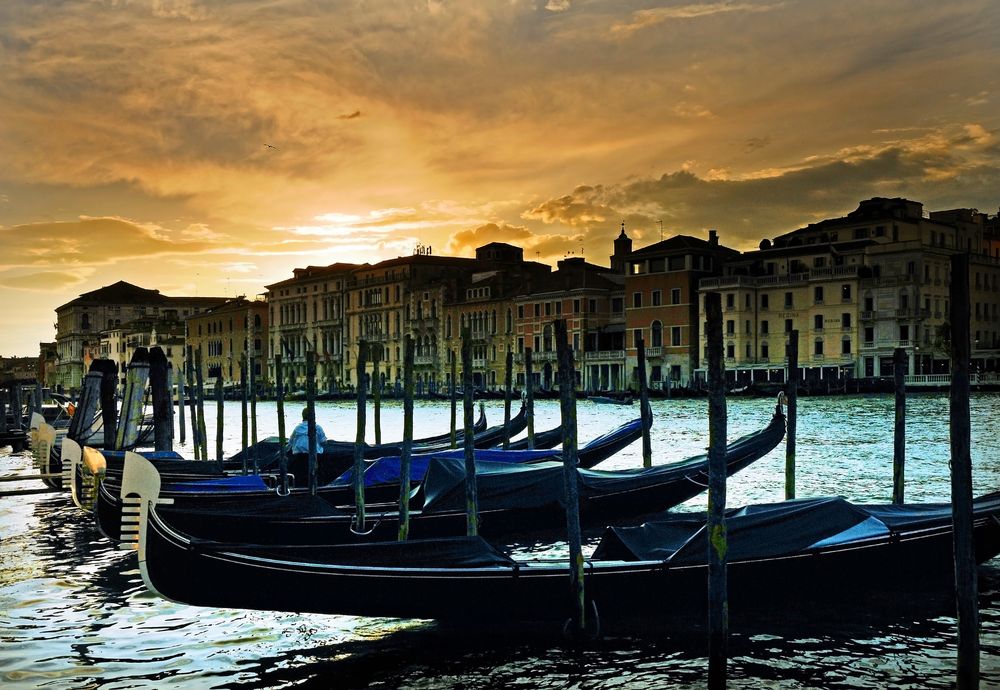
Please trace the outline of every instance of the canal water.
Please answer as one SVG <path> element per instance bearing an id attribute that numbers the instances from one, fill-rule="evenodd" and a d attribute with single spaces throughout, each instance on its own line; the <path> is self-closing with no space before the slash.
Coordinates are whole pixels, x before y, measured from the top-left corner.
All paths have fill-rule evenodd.
<path id="1" fill-rule="evenodd" d="M 580 650 L 564 644 L 557 630 L 538 625 L 497 627 L 485 619 L 479 626 L 456 629 L 431 622 L 197 608 L 161 601 L 144 590 L 132 553 L 116 551 L 62 494 L 0 498 L 0 685 L 4 688 L 247 688 L 298 687 L 379 688 L 699 688 L 705 685 L 705 630 L 688 622 L 650 621 L 639 630 L 617 631 Z M 747 620 L 734 610 L 730 650 L 730 688 L 945 688 L 954 684 L 955 624 L 949 597 L 903 598 L 899 601 L 821 611 L 781 610 Z M 888 501 L 891 493 L 893 399 L 889 396 L 800 398 L 797 483 L 799 496 L 840 495 L 859 502 Z M 947 395 L 931 394 L 910 397 L 907 434 L 907 500 L 944 501 L 949 499 Z M 707 437 L 707 403 L 703 400 L 654 401 L 653 462 L 663 463 L 703 452 Z M 980 394 L 972 399 L 974 484 L 977 494 L 1000 488 L 999 395 Z M 980 568 L 983 687 L 1000 687 L 1000 558 Z M 784 445 L 728 482 L 729 506 L 782 500 L 783 494 Z M 579 402 L 581 443 L 638 414 L 638 408 Z M 730 439 L 767 424 L 773 405 L 769 399 L 730 399 Z M 317 419 L 331 438 L 353 438 L 354 411 L 349 403 L 321 403 Z M 417 403 L 417 436 L 447 431 L 448 403 Z M 239 404 L 226 403 L 225 438 L 228 452 L 240 446 Z M 384 439 L 401 437 L 401 405 L 390 400 L 382 410 Z M 29 470 L 31 458 L 0 449 L 0 474 Z M 537 430 L 558 424 L 558 401 L 537 402 Z M 610 469 L 641 466 L 640 442 L 604 464 Z M 260 437 L 276 432 L 274 403 L 258 405 Z M 502 403 L 489 401 L 486 410 L 491 424 L 502 420 Z M 522 552 L 557 553 L 564 545 L 522 546 Z M 301 405 L 287 405 L 288 429 L 298 420 Z M 678 510 L 705 509 L 704 494 Z M 212 440 L 215 409 L 205 410 Z"/>

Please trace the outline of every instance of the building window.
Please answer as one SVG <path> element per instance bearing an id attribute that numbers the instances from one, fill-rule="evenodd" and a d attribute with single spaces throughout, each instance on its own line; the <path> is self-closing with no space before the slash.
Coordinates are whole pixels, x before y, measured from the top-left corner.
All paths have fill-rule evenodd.
<path id="1" fill-rule="evenodd" d="M 875 338 L 874 337 L 874 327 L 866 327 L 864 330 L 864 339 L 865 343 L 870 343 L 868 344 L 874 343 Z"/>
<path id="2" fill-rule="evenodd" d="M 534 317 L 536 318 L 540 317 L 541 313 L 540 308 L 540 304 L 535 302 L 534 307 Z"/>
<path id="3" fill-rule="evenodd" d="M 555 304 L 555 314 L 557 315 L 561 315 L 562 313 L 562 305 L 561 301 L 557 301 Z"/>
<path id="4" fill-rule="evenodd" d="M 899 339 L 902 341 L 908 341 L 910 338 L 910 331 L 908 325 L 899 325 Z M 978 341 L 978 333 L 976 338 Z"/>
<path id="5" fill-rule="evenodd" d="M 814 303 L 819 304 L 823 304 L 824 300 L 824 290 L 822 286 L 816 286 L 814 289 Z"/>
<path id="6" fill-rule="evenodd" d="M 769 310 L 769 295 L 765 293 L 761 295 L 760 302 L 762 310 Z"/>
<path id="7" fill-rule="evenodd" d="M 793 320 L 791 319 L 786 319 L 785 322 L 785 333 L 790 333 L 793 329 Z"/>
<path id="8" fill-rule="evenodd" d="M 726 321 L 726 331 L 727 335 L 735 335 L 735 321 L 730 319 Z"/>
<path id="9" fill-rule="evenodd" d="M 745 323 L 745 334 L 750 336 L 751 332 L 751 324 L 750 320 L 746 320 Z"/>
<path id="10" fill-rule="evenodd" d="M 519 319 L 523 319 L 524 317 L 524 305 L 518 305 L 517 308 L 517 318 Z"/>
<path id="11" fill-rule="evenodd" d="M 841 353 L 845 355 L 851 354 L 851 340 L 848 338 L 844 338 L 842 341 L 842 348 Z"/>
<path id="12" fill-rule="evenodd" d="M 633 308 L 642 308 L 642 292 L 633 292 Z"/>
<path id="13" fill-rule="evenodd" d="M 580 308 L 581 304 L 579 299 L 574 299 L 573 302 L 573 309 L 574 313 L 580 313 Z"/>
<path id="14" fill-rule="evenodd" d="M 760 325 L 760 329 L 761 335 L 768 335 L 769 331 L 769 324 L 768 320 L 763 320 Z"/>
<path id="15" fill-rule="evenodd" d="M 671 291 L 671 304 L 676 305 L 681 304 L 681 288 L 672 288 Z"/>
<path id="16" fill-rule="evenodd" d="M 851 313 L 842 313 L 842 328 L 847 329 L 851 328 Z"/>
<path id="17" fill-rule="evenodd" d="M 769 347 L 767 342 L 762 342 L 760 348 L 761 358 L 765 360 L 769 358 Z"/>
<path id="18" fill-rule="evenodd" d="M 681 326 L 672 326 L 671 329 L 671 345 L 674 347 L 678 347 L 682 345 L 681 336 Z"/>
<path id="19" fill-rule="evenodd" d="M 814 315 L 814 330 L 823 330 L 824 326 L 824 319 L 823 315 Z"/>
<path id="20" fill-rule="evenodd" d="M 662 290 L 653 290 L 651 294 L 651 302 L 652 306 L 660 306 L 662 303 Z"/>
<path id="21" fill-rule="evenodd" d="M 784 297 L 784 305 L 787 309 L 793 307 L 793 292 L 785 292 Z"/>
<path id="22" fill-rule="evenodd" d="M 845 284 L 841 286 L 841 294 L 842 302 L 849 302 L 852 297 L 852 292 L 850 284 Z"/>
<path id="23" fill-rule="evenodd" d="M 651 325 L 651 347 L 662 347 L 662 323 L 658 320 L 654 320 Z"/>
<path id="24" fill-rule="evenodd" d="M 550 302 L 546 302 L 544 309 L 546 318 L 547 317 L 552 315 L 552 303 Z"/>
<path id="25" fill-rule="evenodd" d="M 822 356 L 824 354 L 823 349 L 823 340 L 816 340 L 814 344 L 814 355 Z"/>
<path id="26" fill-rule="evenodd" d="M 728 343 L 726 349 L 726 357 L 729 359 L 735 359 L 735 345 L 732 343 Z"/>
<path id="27" fill-rule="evenodd" d="M 732 293 L 726 293 L 726 309 L 733 309 L 735 302 L 735 295 Z"/>

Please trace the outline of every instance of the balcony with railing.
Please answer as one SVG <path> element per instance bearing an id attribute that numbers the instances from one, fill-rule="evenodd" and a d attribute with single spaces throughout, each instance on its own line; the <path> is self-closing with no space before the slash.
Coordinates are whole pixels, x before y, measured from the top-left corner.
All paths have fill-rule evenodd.
<path id="1" fill-rule="evenodd" d="M 590 361 L 602 360 L 623 361 L 625 358 L 625 350 L 596 350 L 585 352 L 584 359 Z"/>
<path id="2" fill-rule="evenodd" d="M 645 348 L 645 354 L 647 358 L 652 358 L 661 357 L 663 354 L 663 350 L 662 346 L 651 346 Z"/>
<path id="3" fill-rule="evenodd" d="M 414 355 L 414 366 L 423 366 L 434 365 L 436 361 L 436 355 Z"/>

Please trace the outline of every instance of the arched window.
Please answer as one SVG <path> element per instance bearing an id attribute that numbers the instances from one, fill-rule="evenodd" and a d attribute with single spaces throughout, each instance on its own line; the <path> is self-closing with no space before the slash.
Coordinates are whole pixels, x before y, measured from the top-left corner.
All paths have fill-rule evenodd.
<path id="1" fill-rule="evenodd" d="M 662 323 L 658 320 L 654 320 L 651 325 L 651 347 L 662 347 Z"/>

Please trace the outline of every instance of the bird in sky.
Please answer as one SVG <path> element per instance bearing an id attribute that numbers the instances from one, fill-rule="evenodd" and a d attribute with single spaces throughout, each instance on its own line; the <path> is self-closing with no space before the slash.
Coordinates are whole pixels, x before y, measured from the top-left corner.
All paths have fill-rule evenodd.
<path id="1" fill-rule="evenodd" d="M 269 148 L 276 150 L 280 150 L 278 148 L 268 143 L 265 143 L 264 145 Z"/>

